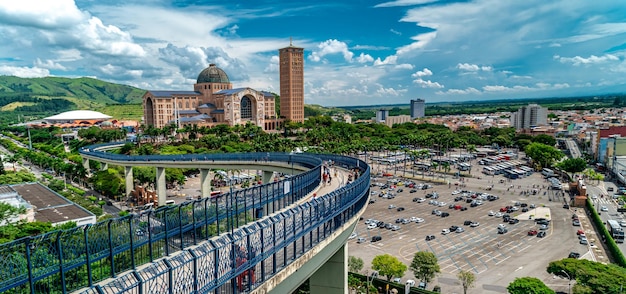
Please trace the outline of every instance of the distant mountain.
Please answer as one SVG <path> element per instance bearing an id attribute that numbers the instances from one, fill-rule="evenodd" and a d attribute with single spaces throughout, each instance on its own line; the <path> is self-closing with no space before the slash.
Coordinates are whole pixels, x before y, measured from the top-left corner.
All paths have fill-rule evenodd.
<path id="1" fill-rule="evenodd" d="M 23 78 L 12 76 L 0 76 L 0 97 L 10 97 L 22 94 L 51 99 L 58 98 L 70 100 L 79 107 L 84 107 L 78 100 L 82 100 L 92 102 L 85 105 L 94 103 L 97 105 L 120 104 L 134 104 L 141 103 L 141 98 L 146 91 L 125 85 L 111 83 L 91 78 L 71 78 L 55 77 L 33 78 Z"/>

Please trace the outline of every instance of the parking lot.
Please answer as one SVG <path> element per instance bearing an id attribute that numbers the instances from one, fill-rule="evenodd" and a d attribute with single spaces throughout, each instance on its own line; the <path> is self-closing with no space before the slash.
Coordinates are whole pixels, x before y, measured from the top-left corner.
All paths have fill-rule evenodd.
<path id="1" fill-rule="evenodd" d="M 396 256 L 408 266 L 417 251 L 431 251 L 437 256 L 442 273 L 432 285 L 439 284 L 446 293 L 460 292 L 455 275 L 461 270 L 472 271 L 477 277 L 477 288 L 483 289 L 475 293 L 491 291 L 505 293 L 505 288 L 515 277 L 526 276 L 538 277 L 554 289 L 568 285 L 566 281 L 549 276 L 544 270 L 550 261 L 566 257 L 570 251 L 580 252 L 584 257 L 588 257 L 588 246 L 579 244 L 576 235 L 576 227 L 572 226 L 571 215 L 577 212 L 576 208 L 564 209 L 561 192 L 547 189 L 549 183 L 537 172 L 526 178 L 509 181 L 500 176 L 477 175 L 463 182 L 450 176 L 438 178 L 439 184 L 430 183 L 433 187 L 423 190 L 400 185 L 392 189 L 373 186 L 371 190 L 378 194 L 370 196 L 376 203 L 370 203 L 356 231 L 356 238 L 349 242 L 350 255 L 362 258 L 367 269 L 375 256 L 386 253 Z M 464 193 L 452 193 L 456 190 L 464 190 L 498 196 L 497 201 L 482 200 L 482 205 L 472 207 L 464 200 L 454 201 Z M 490 216 L 490 210 L 496 215 L 502 207 L 519 205 L 518 210 L 509 212 L 510 217 L 520 220 L 515 224 L 504 223 L 502 217 Z M 421 180 L 422 175 L 412 177 L 381 177 L 372 179 L 372 183 L 386 184 L 392 178 L 417 183 L 428 183 Z M 398 230 L 382 228 L 367 228 L 367 219 L 372 219 L 398 226 Z M 537 217 L 552 220 L 544 230 L 534 222 Z M 425 219 L 420 223 L 396 223 L 397 219 L 408 219 L 412 217 Z M 437 202 L 445 202 L 443 206 L 428 204 L 434 199 L 425 197 L 434 192 L 438 194 Z M 452 226 L 462 227 L 464 232 L 452 232 L 443 235 L 441 231 Z M 379 192 L 396 193 L 393 199 L 379 198 Z M 545 237 L 527 234 L 530 230 L 545 231 Z M 435 209 L 449 213 L 446 218 L 432 214 Z M 497 228 L 501 223 L 507 228 L 507 232 L 500 234 Z M 414 279 L 410 269 L 401 280 Z M 450 204 L 463 206 L 466 210 L 450 208 Z M 463 225 L 466 221 L 478 223 L 478 226 Z M 373 236 L 381 236 L 381 241 L 371 242 Z M 413 198 L 425 198 L 424 202 L 414 202 Z M 522 212 L 521 203 L 526 205 L 528 212 Z M 433 240 L 425 241 L 428 235 L 436 236 Z M 585 217 L 581 210 L 581 218 Z"/>

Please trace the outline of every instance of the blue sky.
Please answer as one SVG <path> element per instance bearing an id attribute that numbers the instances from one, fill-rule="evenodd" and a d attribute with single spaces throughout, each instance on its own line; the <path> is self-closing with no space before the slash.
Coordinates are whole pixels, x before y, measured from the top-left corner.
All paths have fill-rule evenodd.
<path id="1" fill-rule="evenodd" d="M 305 103 L 329 106 L 386 104 L 408 104 L 410 99 L 422 98 L 429 102 L 588 95 L 626 92 L 626 5 L 621 1 L 564 0 L 560 1 L 530 0 L 522 1 L 483 0 L 467 1 L 406 0 L 384 1 L 355 0 L 351 1 L 278 1 L 258 0 L 254 1 L 66 0 L 0 0 L 0 74 L 27 77 L 57 76 L 74 77 L 86 76 L 153 90 L 191 90 L 199 72 L 213 62 L 227 72 L 234 87 L 245 87 L 278 92 L 278 49 L 287 46 L 291 36 L 294 45 L 305 48 Z"/>

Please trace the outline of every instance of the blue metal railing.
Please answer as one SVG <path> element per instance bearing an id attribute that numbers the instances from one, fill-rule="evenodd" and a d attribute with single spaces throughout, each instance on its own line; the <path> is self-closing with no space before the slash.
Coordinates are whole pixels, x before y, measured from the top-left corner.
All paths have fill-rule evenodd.
<path id="1" fill-rule="evenodd" d="M 109 220 L 88 226 L 21 239 L 0 246 L 0 293 L 64 293 L 87 287 L 84 293 L 204 293 L 216 290 L 229 293 L 244 292 L 267 280 L 298 257 L 334 232 L 366 205 L 369 186 L 369 167 L 358 159 L 332 155 L 299 155 L 272 153 L 262 153 L 264 160 L 292 160 L 303 166 L 312 166 L 311 170 L 288 179 L 292 184 L 290 193 L 284 193 L 284 182 L 272 183 L 235 192 L 216 199 L 203 199 L 158 209 L 147 213 Z M 331 160 L 340 166 L 357 170 L 363 175 L 351 183 L 323 197 L 262 219 L 236 230 L 243 215 L 242 225 L 257 216 L 256 210 L 278 211 L 294 203 L 314 190 L 320 182 L 322 160 Z M 261 155 L 217 154 L 216 160 L 249 160 Z M 87 150 L 80 150 L 101 158 L 119 160 L 128 156 Z M 212 160 L 214 154 L 188 156 L 189 160 Z M 150 160 L 172 160 L 167 157 L 151 155 Z M 116 279 L 101 286 L 95 284 L 109 278 Z M 150 266 L 137 270 L 139 266 L 151 262 Z M 173 252 L 183 250 L 174 257 L 167 257 Z M 133 271 L 120 277 L 116 275 L 129 270 Z M 231 232 L 217 237 L 226 230 Z"/>

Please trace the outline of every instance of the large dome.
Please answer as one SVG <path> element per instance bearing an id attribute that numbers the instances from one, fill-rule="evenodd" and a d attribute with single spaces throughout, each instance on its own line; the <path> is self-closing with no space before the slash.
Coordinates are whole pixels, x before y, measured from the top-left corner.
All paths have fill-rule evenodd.
<path id="1" fill-rule="evenodd" d="M 208 68 L 206 68 L 199 74 L 197 79 L 197 83 L 230 83 L 229 79 L 227 75 L 223 70 L 219 68 L 214 64 L 210 64 Z"/>

